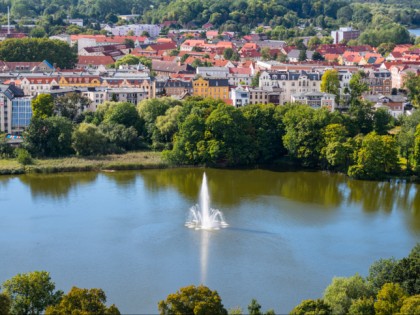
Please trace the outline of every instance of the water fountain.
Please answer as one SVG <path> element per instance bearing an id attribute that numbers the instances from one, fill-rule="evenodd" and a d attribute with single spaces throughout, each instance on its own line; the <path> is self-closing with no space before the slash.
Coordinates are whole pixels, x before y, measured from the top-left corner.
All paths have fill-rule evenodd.
<path id="1" fill-rule="evenodd" d="M 207 178 L 204 172 L 200 193 L 200 204 L 194 206 L 190 208 L 189 216 L 185 224 L 187 227 L 191 228 L 207 230 L 214 230 L 222 228 L 229 226 L 225 221 L 222 212 L 219 210 L 210 208 L 210 200 L 208 188 L 207 183 Z"/>

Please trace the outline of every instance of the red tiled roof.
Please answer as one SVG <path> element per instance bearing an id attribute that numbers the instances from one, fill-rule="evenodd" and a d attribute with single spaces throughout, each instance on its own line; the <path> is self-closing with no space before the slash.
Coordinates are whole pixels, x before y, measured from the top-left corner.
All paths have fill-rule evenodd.
<path id="1" fill-rule="evenodd" d="M 96 65 L 94 66 L 103 65 L 109 65 L 114 63 L 115 62 L 113 58 L 110 56 L 79 56 L 78 60 L 78 64 L 81 65 Z"/>

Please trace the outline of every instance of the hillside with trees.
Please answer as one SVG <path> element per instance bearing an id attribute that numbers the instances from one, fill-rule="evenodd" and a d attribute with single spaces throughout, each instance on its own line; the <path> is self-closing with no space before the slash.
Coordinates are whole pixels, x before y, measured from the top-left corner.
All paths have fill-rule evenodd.
<path id="1" fill-rule="evenodd" d="M 316 32 L 313 28 L 318 27 L 328 31 L 344 25 L 351 24 L 361 30 L 371 29 L 380 25 L 384 26 L 396 24 L 414 28 L 420 27 L 420 5 L 412 1 L 383 1 L 303 0 L 299 1 L 287 0 L 276 1 L 248 0 L 237 0 L 231 1 L 211 0 L 123 0 L 119 1 L 103 0 L 1 0 L 0 4 L 0 10 L 3 14 L 1 18 L 4 25 L 7 20 L 7 6 L 11 5 L 11 14 L 14 19 L 20 19 L 19 24 L 29 24 L 27 18 L 38 18 L 37 25 L 44 29 L 46 33 L 50 35 L 62 32 L 67 18 L 82 18 L 92 31 L 99 31 L 98 27 L 91 24 L 96 22 L 121 23 L 116 16 L 122 14 L 139 14 L 138 22 L 156 24 L 165 21 L 176 21 L 185 27 L 199 27 L 208 22 L 212 23 L 215 28 L 226 31 L 234 31 L 244 34 L 261 24 L 277 28 L 282 27 L 287 29 L 305 26 L 310 29 L 296 35 L 313 36 Z M 273 36 L 280 39 L 285 36 Z"/>

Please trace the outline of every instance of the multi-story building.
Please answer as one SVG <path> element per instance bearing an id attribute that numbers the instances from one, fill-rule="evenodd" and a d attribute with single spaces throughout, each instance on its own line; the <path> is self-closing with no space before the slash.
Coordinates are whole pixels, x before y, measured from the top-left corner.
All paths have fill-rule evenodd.
<path id="1" fill-rule="evenodd" d="M 367 76 L 363 79 L 367 84 L 369 87 L 369 93 L 372 94 L 391 94 L 392 88 L 392 81 L 391 72 L 387 70 L 370 70 L 367 72 Z"/>
<path id="2" fill-rule="evenodd" d="M 231 95 L 232 105 L 236 107 L 240 107 L 248 105 L 250 101 L 250 93 L 248 87 L 239 86 L 237 88 L 231 89 L 230 94 Z"/>
<path id="3" fill-rule="evenodd" d="M 334 111 L 335 109 L 335 95 L 333 94 L 318 92 L 307 92 L 305 93 L 300 93 L 292 94 L 291 99 L 292 102 L 297 102 L 311 106 L 313 108 L 317 109 L 323 107 L 327 107 L 330 111 Z"/>
<path id="4" fill-rule="evenodd" d="M 221 99 L 225 101 L 229 101 L 229 83 L 227 79 L 206 79 L 201 77 L 193 81 L 193 95 L 201 96 L 204 97 L 208 97 L 216 99 Z"/>
<path id="5" fill-rule="evenodd" d="M 21 135 L 24 130 L 28 127 L 32 116 L 32 109 L 31 107 L 32 97 L 25 95 L 23 90 L 13 85 L 2 85 L 0 88 L 0 131 L 3 132 L 15 135 Z"/>
<path id="6" fill-rule="evenodd" d="M 148 24 L 132 24 L 130 25 L 125 25 L 110 27 L 112 26 L 107 26 L 103 29 L 105 30 L 112 34 L 116 36 L 122 36 L 126 35 L 131 31 L 133 32 L 134 36 L 140 36 L 145 32 L 149 33 L 150 37 L 154 38 L 158 36 L 162 28 L 158 25 Z"/>
<path id="7" fill-rule="evenodd" d="M 334 42 L 332 43 L 337 44 L 338 44 L 342 42 L 342 41 L 346 41 L 346 42 L 353 39 L 357 39 L 360 35 L 360 31 L 356 30 L 351 27 L 342 27 L 338 29 L 340 30 L 332 31 L 331 33 L 331 37 L 333 37 Z"/>
<path id="8" fill-rule="evenodd" d="M 259 87 L 265 89 L 269 87 L 277 87 L 281 89 L 281 93 L 279 103 L 283 104 L 291 101 L 291 95 L 296 93 L 319 92 L 320 88 L 322 73 L 320 72 L 296 71 L 292 71 L 263 71 L 260 76 L 259 81 Z"/>

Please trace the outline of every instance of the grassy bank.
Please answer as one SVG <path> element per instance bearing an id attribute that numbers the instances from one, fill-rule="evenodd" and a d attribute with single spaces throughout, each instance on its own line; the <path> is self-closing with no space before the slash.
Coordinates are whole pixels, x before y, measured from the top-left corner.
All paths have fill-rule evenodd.
<path id="1" fill-rule="evenodd" d="M 0 175 L 5 175 L 31 173 L 51 173 L 66 172 L 89 171 L 114 170 L 134 170 L 152 168 L 162 168 L 167 167 L 167 164 L 162 161 L 160 152 L 129 152 L 131 153 L 92 157 L 70 157 L 54 159 L 34 159 L 33 164 L 24 166 L 19 164 L 15 159 L 6 159 L 0 160 Z"/>

